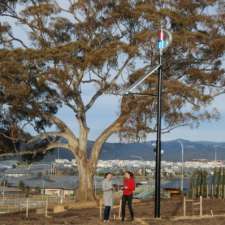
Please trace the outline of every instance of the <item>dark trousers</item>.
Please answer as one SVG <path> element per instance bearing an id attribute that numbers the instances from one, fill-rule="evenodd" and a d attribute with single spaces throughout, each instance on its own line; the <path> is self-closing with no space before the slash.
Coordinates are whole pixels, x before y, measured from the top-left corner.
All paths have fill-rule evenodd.
<path id="1" fill-rule="evenodd" d="M 124 220 L 125 216 L 126 203 L 128 203 L 128 207 L 130 214 L 132 220 L 134 217 L 134 215 L 132 207 L 132 203 L 133 195 L 128 195 L 130 196 L 123 195 L 122 198 L 122 220 Z"/>
<path id="2" fill-rule="evenodd" d="M 104 220 L 109 220 L 110 214 L 111 206 L 105 206 L 104 211 Z"/>

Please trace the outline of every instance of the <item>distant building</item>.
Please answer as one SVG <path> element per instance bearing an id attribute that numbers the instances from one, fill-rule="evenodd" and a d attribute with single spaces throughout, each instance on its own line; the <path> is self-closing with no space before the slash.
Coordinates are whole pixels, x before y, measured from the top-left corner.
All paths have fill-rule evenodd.
<path id="1" fill-rule="evenodd" d="M 1 187 L 1 194 L 5 193 L 3 194 L 5 195 L 16 195 L 23 194 L 23 191 L 20 189 L 16 187 L 11 187 L 3 186 L 5 187 Z"/>
<path id="2" fill-rule="evenodd" d="M 47 195 L 52 195 L 60 197 L 64 196 L 63 197 L 72 195 L 74 194 L 74 190 L 72 189 L 56 188 L 43 188 L 45 189 L 41 189 L 41 193 Z"/>
<path id="3" fill-rule="evenodd" d="M 12 179 L 12 177 L 10 177 L 9 182 L 10 186 L 14 187 L 18 187 L 19 182 L 21 181 L 25 184 L 23 185 L 32 189 L 40 189 L 43 194 L 51 195 L 64 196 L 73 194 L 75 189 L 78 187 L 79 181 L 78 177 L 72 176 L 58 176 L 60 177 L 52 176 L 45 176 L 43 177 L 30 177 L 16 178 Z"/>
<path id="4" fill-rule="evenodd" d="M 60 164 L 67 164 L 71 162 L 67 159 L 55 159 L 55 163 Z"/>
<path id="5" fill-rule="evenodd" d="M 52 165 L 50 164 L 33 164 L 29 167 L 22 168 L 18 167 L 14 168 L 5 170 L 4 175 L 7 177 L 18 177 L 29 176 L 41 174 L 54 174 L 54 169 Z"/>
<path id="6" fill-rule="evenodd" d="M 10 169 L 16 167 L 18 162 L 17 160 L 5 160 L 3 161 L 4 160 L 0 161 L 0 169 Z"/>
<path id="7" fill-rule="evenodd" d="M 17 168 L 15 169 L 10 169 L 6 170 L 4 174 L 5 174 L 6 177 L 18 177 L 29 176 L 30 174 L 30 170 L 26 168 Z"/>

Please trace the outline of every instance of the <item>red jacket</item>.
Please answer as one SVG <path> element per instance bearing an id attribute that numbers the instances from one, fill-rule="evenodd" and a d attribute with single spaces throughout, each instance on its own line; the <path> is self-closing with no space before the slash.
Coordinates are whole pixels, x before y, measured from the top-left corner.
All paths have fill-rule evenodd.
<path id="1" fill-rule="evenodd" d="M 135 189 L 135 182 L 134 178 L 125 179 L 127 178 L 125 178 L 123 183 L 124 187 L 123 191 L 123 195 L 127 196 L 132 195 Z"/>

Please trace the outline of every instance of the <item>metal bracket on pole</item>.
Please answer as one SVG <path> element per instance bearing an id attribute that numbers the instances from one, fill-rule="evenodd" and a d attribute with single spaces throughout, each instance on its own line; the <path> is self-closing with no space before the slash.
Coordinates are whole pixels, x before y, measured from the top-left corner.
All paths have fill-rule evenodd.
<path id="1" fill-rule="evenodd" d="M 150 76 L 159 69 L 161 65 L 160 64 L 156 66 L 148 73 L 149 74 L 144 75 L 140 78 L 133 84 L 127 89 L 121 92 L 120 95 L 127 95 L 131 94 L 140 95 L 146 95 L 148 94 L 137 93 L 131 92 L 140 85 Z"/>

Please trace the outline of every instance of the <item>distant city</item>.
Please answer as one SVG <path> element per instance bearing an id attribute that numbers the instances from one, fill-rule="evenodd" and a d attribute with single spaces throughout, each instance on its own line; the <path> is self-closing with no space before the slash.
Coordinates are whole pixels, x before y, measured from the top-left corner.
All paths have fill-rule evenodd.
<path id="1" fill-rule="evenodd" d="M 76 166 L 76 161 L 68 151 L 60 149 L 56 149 L 41 158 L 28 161 L 24 158 L 9 158 L 0 160 L 0 181 L 2 185 L 2 189 L 8 187 L 8 191 L 12 188 L 27 187 L 35 189 L 39 189 L 43 194 L 51 191 L 60 193 L 61 190 L 67 190 L 67 194 L 73 192 L 78 185 L 78 172 Z M 199 169 L 207 170 L 208 174 L 212 174 L 215 168 L 225 167 L 224 155 L 225 147 L 225 143 L 203 142 L 193 142 L 181 139 L 163 143 L 162 158 L 163 158 L 161 175 L 164 180 L 179 179 L 182 172 L 184 177 L 190 178 L 194 170 Z M 154 142 L 145 142 L 147 143 L 125 144 L 107 143 L 103 146 L 101 158 L 98 163 L 96 174 L 96 187 L 100 188 L 100 184 L 103 176 L 108 171 L 112 172 L 117 176 L 121 176 L 124 170 L 128 169 L 134 172 L 136 176 L 141 176 L 143 181 L 147 178 L 153 180 L 155 171 L 154 152 Z M 89 147 L 91 146 L 92 142 L 89 142 Z"/>

